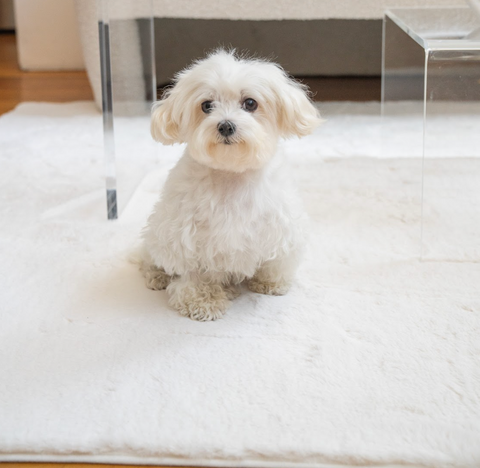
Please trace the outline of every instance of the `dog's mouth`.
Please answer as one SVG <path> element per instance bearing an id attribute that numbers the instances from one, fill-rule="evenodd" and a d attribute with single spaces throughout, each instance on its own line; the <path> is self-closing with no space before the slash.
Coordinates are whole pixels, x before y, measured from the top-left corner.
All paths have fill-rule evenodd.
<path id="1" fill-rule="evenodd" d="M 218 135 L 217 136 L 215 143 L 217 145 L 235 145 L 241 143 L 243 140 L 239 134 L 235 133 L 234 135 L 228 135 L 224 136 Z"/>

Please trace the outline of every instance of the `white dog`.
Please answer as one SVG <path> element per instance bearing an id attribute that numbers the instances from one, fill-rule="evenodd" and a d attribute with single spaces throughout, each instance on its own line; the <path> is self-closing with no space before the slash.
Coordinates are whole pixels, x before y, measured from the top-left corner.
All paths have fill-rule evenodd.
<path id="1" fill-rule="evenodd" d="M 277 65 L 263 60 L 238 58 L 234 53 L 219 50 L 176 75 L 175 84 L 153 108 L 151 130 L 154 139 L 165 144 L 188 143 L 183 156 L 170 173 L 160 198 L 144 232 L 144 256 L 141 267 L 148 287 L 156 290 L 167 289 L 170 304 L 183 315 L 202 321 L 220 318 L 238 292 L 238 285 L 246 280 L 250 290 L 263 294 L 282 295 L 288 291 L 300 259 L 304 240 L 302 221 L 304 215 L 277 147 L 281 137 L 308 135 L 322 121 L 307 95 L 306 87 L 294 81 Z"/>

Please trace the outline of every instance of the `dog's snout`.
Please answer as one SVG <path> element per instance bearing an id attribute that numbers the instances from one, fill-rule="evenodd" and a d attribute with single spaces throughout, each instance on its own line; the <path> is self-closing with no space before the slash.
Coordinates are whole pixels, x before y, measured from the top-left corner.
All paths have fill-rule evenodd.
<path id="1" fill-rule="evenodd" d="M 218 124 L 218 130 L 221 135 L 225 137 L 231 136 L 235 133 L 236 127 L 231 121 L 225 120 L 227 121 L 223 121 Z"/>

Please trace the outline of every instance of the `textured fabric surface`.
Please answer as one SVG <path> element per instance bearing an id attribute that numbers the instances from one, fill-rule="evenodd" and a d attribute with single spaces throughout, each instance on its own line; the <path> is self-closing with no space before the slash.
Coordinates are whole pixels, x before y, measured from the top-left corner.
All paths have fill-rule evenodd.
<path id="1" fill-rule="evenodd" d="M 435 467 L 478 467 L 480 463 L 480 346 L 478 338 L 480 327 L 480 263 L 468 262 L 419 261 L 419 159 L 404 157 L 380 158 L 372 152 L 376 139 L 371 107 L 325 107 L 331 118 L 315 135 L 285 144 L 312 225 L 309 253 L 293 289 L 284 297 L 265 297 L 244 290 L 223 319 L 207 323 L 192 322 L 168 307 L 165 293 L 146 290 L 137 268 L 126 260 L 167 173 L 181 152 L 181 147 L 166 148 L 135 193 L 119 222 L 105 221 L 100 117 L 92 102 L 60 105 L 25 104 L 0 119 L 0 317 L 0 460 L 44 460 L 262 466 L 401 465 Z M 438 190 L 461 183 L 468 170 L 453 170 L 463 164 L 447 158 L 432 173 Z M 126 164 L 147 170 L 140 146 Z M 124 127 L 134 143 L 138 128 L 149 124 L 141 121 Z M 437 213 L 446 202 L 461 208 L 465 201 L 452 195 L 450 202 L 440 197 Z"/>

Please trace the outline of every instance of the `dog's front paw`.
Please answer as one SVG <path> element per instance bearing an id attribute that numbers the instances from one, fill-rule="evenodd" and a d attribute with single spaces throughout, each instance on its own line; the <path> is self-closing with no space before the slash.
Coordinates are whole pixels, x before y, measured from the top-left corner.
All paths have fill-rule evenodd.
<path id="1" fill-rule="evenodd" d="M 202 321 L 211 321 L 221 318 L 225 313 L 230 304 L 226 291 L 219 285 L 198 285 L 180 288 L 173 283 L 169 289 L 171 296 L 169 301 L 172 306 L 179 311 L 181 315 L 188 317 L 193 320 Z"/>
<path id="2" fill-rule="evenodd" d="M 141 266 L 143 274 L 145 278 L 145 283 L 148 288 L 154 290 L 162 290 L 167 288 L 172 279 L 172 277 L 165 272 L 163 268 L 159 268 L 154 265 Z"/>
<path id="3" fill-rule="evenodd" d="M 255 277 L 252 277 L 247 283 L 248 288 L 252 291 L 258 293 L 268 295 L 275 295 L 277 296 L 286 294 L 290 288 L 290 284 L 286 282 L 274 282 L 262 281 Z"/>
<path id="4" fill-rule="evenodd" d="M 183 306 L 185 307 L 179 310 L 181 315 L 188 317 L 193 320 L 200 321 L 211 321 L 216 320 L 223 317 L 228 306 L 221 305 L 217 304 L 207 303 L 190 303 Z"/>

